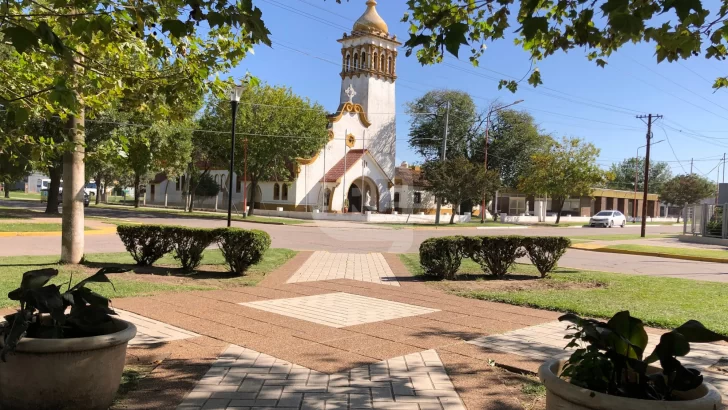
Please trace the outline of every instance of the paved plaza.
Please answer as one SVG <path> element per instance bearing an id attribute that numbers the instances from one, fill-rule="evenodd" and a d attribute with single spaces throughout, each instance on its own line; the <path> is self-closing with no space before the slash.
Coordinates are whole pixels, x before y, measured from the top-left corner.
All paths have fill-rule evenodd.
<path id="1" fill-rule="evenodd" d="M 349 279 L 396 286 L 400 286 L 381 253 L 332 253 L 325 251 L 316 251 L 286 283 L 292 283 L 340 279 Z"/>

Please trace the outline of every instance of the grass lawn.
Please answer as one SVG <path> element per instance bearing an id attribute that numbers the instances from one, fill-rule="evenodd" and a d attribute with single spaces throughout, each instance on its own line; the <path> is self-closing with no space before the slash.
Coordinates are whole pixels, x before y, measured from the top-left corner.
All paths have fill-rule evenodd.
<path id="1" fill-rule="evenodd" d="M 641 319 L 650 326 L 666 328 L 675 328 L 690 319 L 698 320 L 709 328 L 728 336 L 728 283 L 703 282 L 690 280 L 559 268 L 548 279 L 538 279 L 538 273 L 532 265 L 518 264 L 513 266 L 510 280 L 494 280 L 484 276 L 478 265 L 469 259 L 464 259 L 460 270 L 469 280 L 430 282 L 430 284 L 460 296 L 564 312 L 571 312 L 581 315 L 604 318 L 609 318 L 618 311 L 629 310 L 632 315 Z M 400 259 L 414 275 L 422 275 L 418 254 L 401 254 Z"/>
<path id="2" fill-rule="evenodd" d="M 92 203 L 90 206 L 95 207 L 111 209 L 120 209 L 139 212 L 150 213 L 156 212 L 201 218 L 216 219 L 227 219 L 227 213 L 201 212 L 196 211 L 192 212 L 185 212 L 179 209 L 161 208 L 147 207 L 133 208 L 133 206 L 100 204 L 96 205 Z M 284 225 L 294 225 L 306 223 L 308 222 L 300 219 L 282 218 L 277 218 L 251 215 L 246 218 L 233 214 L 232 219 L 236 221 L 245 222 L 249 222 Z"/>
<path id="3" fill-rule="evenodd" d="M 138 296 L 148 296 L 166 292 L 173 292 L 197 290 L 209 290 L 235 286 L 251 286 L 256 284 L 267 274 L 283 264 L 297 253 L 287 249 L 271 248 L 266 253 L 263 260 L 248 271 L 245 276 L 230 276 L 226 271 L 226 266 L 219 249 L 206 250 L 202 265 L 195 274 L 187 274 L 180 271 L 179 265 L 170 254 L 158 261 L 154 267 L 137 268 L 129 253 L 109 253 L 87 254 L 83 265 L 78 266 L 68 265 L 58 265 L 58 256 L 17 256 L 0 258 L 0 308 L 15 306 L 16 302 L 7 299 L 7 293 L 18 287 L 23 273 L 29 270 L 51 267 L 59 269 L 60 274 L 50 282 L 60 284 L 68 282 L 72 273 L 74 283 L 97 271 L 100 266 L 121 265 L 135 270 L 133 272 L 109 275 L 116 290 L 107 284 L 90 284 L 89 287 L 105 296 L 113 299 L 118 298 Z"/>
<path id="4" fill-rule="evenodd" d="M 680 255 L 684 256 L 705 257 L 725 259 L 728 259 L 728 251 L 724 250 L 701 249 L 689 248 L 668 247 L 644 245 L 622 244 L 617 245 L 610 245 L 605 248 L 610 249 L 616 249 L 632 251 L 653 253 L 659 256 L 658 254 Z"/>
<path id="5" fill-rule="evenodd" d="M 11 191 L 10 194 L 10 198 L 5 198 L 3 193 L 3 197 L 1 198 L 0 199 L 9 200 L 33 200 L 40 201 L 41 196 L 40 193 L 26 193 L 18 191 Z"/>
<path id="6" fill-rule="evenodd" d="M 615 234 L 613 235 L 583 235 L 569 236 L 572 241 L 576 239 L 583 241 L 606 241 L 629 240 L 643 239 L 666 238 L 677 236 L 673 234 L 659 235 L 661 234 L 653 235 L 646 235 L 645 238 L 641 238 L 640 234 Z"/>

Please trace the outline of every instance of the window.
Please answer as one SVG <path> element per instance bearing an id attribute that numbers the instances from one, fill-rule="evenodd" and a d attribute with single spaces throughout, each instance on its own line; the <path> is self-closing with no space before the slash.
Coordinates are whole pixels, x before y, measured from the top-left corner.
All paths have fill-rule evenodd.
<path id="1" fill-rule="evenodd" d="M 392 56 L 388 57 L 388 61 L 387 70 L 389 74 L 393 74 L 392 57 L 390 57 Z"/>
<path id="2" fill-rule="evenodd" d="M 598 213 L 594 216 L 612 216 L 613 212 L 609 211 L 602 211 Z"/>
<path id="3" fill-rule="evenodd" d="M 356 70 L 359 66 L 359 61 L 358 54 L 354 52 L 353 65 L 354 70 Z"/>
<path id="4" fill-rule="evenodd" d="M 368 68 L 367 63 L 367 58 L 366 52 L 362 52 L 361 55 L 361 68 Z"/>
<path id="5" fill-rule="evenodd" d="M 350 66 L 351 62 L 350 55 L 347 54 L 345 60 L 345 71 L 350 71 Z"/>
<path id="6" fill-rule="evenodd" d="M 177 177 L 175 183 L 175 191 L 180 191 L 180 187 L 181 181 L 180 177 Z"/>
<path id="7" fill-rule="evenodd" d="M 400 200 L 400 193 L 396 192 L 394 194 L 394 202 L 399 202 Z"/>
<path id="8" fill-rule="evenodd" d="M 372 67 L 375 71 L 376 70 L 378 66 L 377 63 L 377 54 L 375 53 L 373 54 Z"/>
<path id="9" fill-rule="evenodd" d="M 280 187 L 278 183 L 275 183 L 273 189 L 273 199 L 276 200 L 280 200 Z"/>
<path id="10" fill-rule="evenodd" d="M 382 56 L 380 64 L 380 69 L 383 73 L 385 70 L 385 60 L 384 56 Z"/>
<path id="11" fill-rule="evenodd" d="M 241 191 L 241 185 L 242 181 L 240 177 L 237 177 L 236 180 L 236 193 L 240 193 Z"/>
<path id="12" fill-rule="evenodd" d="M 284 183 L 283 185 L 282 183 L 282 192 L 281 199 L 285 201 L 288 200 L 288 185 Z"/>
<path id="13" fill-rule="evenodd" d="M 415 192 L 414 195 L 414 203 L 416 204 L 420 204 L 421 202 L 422 193 L 420 192 Z"/>

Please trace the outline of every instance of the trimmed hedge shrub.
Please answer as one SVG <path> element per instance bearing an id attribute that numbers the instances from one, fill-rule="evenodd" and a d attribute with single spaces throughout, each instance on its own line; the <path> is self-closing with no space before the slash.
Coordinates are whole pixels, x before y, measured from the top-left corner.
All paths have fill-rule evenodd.
<path id="1" fill-rule="evenodd" d="M 476 236 L 474 237 L 466 237 L 466 251 L 474 261 L 478 263 L 485 273 L 489 273 L 500 278 L 507 274 L 510 267 L 518 257 L 525 256 L 525 252 L 522 248 L 525 237 L 519 236 Z"/>
<path id="2" fill-rule="evenodd" d="M 453 279 L 455 276 L 461 264 L 462 259 L 465 255 L 464 250 L 464 238 L 461 236 L 449 236 L 445 237 L 431 238 L 424 240 L 419 248 L 420 264 L 424 271 L 425 275 L 440 279 Z"/>
<path id="3" fill-rule="evenodd" d="M 173 249 L 173 244 L 169 236 L 165 231 L 165 227 L 158 225 L 118 225 L 117 232 L 126 249 L 132 256 L 139 266 L 150 266 L 155 262 Z"/>
<path id="4" fill-rule="evenodd" d="M 192 271 L 199 266 L 203 258 L 203 253 L 205 249 L 217 240 L 220 231 L 216 229 L 195 228 L 172 226 L 165 226 L 163 229 L 165 235 L 172 242 L 175 253 L 173 257 L 180 262 L 184 271 Z"/>
<path id="5" fill-rule="evenodd" d="M 258 230 L 247 230 L 236 228 L 228 228 L 219 230 L 218 245 L 232 273 L 243 275 L 251 265 L 258 263 L 262 258 L 264 254 L 271 244 L 271 238 L 266 232 Z"/>
<path id="6" fill-rule="evenodd" d="M 557 262 L 571 244 L 570 239 L 565 237 L 527 237 L 523 239 L 523 245 L 527 252 L 529 257 L 533 264 L 538 270 L 543 278 L 547 277 L 550 272 L 557 266 Z"/>

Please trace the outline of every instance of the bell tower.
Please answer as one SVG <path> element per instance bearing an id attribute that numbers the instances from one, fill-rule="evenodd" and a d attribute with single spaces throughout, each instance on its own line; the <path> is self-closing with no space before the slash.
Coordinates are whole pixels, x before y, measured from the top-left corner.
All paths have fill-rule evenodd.
<path id="1" fill-rule="evenodd" d="M 345 33 L 339 41 L 342 46 L 342 61 L 340 103 L 352 102 L 361 105 L 370 123 L 366 130 L 366 147 L 392 180 L 394 179 L 395 163 L 395 94 L 397 46 L 401 45 L 395 36 L 390 36 L 387 24 L 376 11 L 377 0 L 368 0 L 366 4 L 367 8 L 363 15 L 356 21 L 350 34 Z M 352 88 L 356 93 L 352 96 Z"/>

